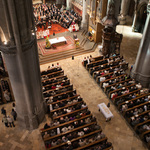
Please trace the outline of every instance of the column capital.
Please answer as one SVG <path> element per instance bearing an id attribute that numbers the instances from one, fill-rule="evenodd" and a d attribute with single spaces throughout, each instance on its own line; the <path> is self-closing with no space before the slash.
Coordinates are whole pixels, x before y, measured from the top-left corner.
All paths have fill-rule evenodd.
<path id="1" fill-rule="evenodd" d="M 10 45 L 9 46 L 9 42 L 8 45 L 0 45 L 0 51 L 1 51 L 6 54 L 13 54 L 13 55 L 17 53 L 17 47 L 13 45 L 14 46 Z M 33 39 L 29 41 L 29 42 L 24 44 L 20 47 L 22 47 L 22 52 L 24 52 L 32 48 L 32 46 L 36 43 L 36 39 L 34 36 Z"/>
<path id="2" fill-rule="evenodd" d="M 8 46 L 0 45 L 0 51 L 1 51 L 6 54 L 13 54 L 13 55 L 17 53 L 16 46 L 12 46 L 6 45 Z"/>

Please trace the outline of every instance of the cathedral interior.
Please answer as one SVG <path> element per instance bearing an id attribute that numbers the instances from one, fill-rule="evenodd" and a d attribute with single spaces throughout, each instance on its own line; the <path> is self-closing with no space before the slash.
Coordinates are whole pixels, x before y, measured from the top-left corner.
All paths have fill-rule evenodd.
<path id="1" fill-rule="evenodd" d="M 1 111 L 0 118 L 0 150 L 43 150 L 47 149 L 62 150 L 82 149 L 93 150 L 146 150 L 150 149 L 150 58 L 150 0 L 10 0 L 0 0 L 0 106 Z M 51 39 L 59 40 L 61 37 L 65 37 L 66 42 L 57 43 L 52 45 Z M 49 17 L 51 21 L 43 22 L 45 18 Z M 14 118 L 13 112 L 15 110 L 17 119 Z M 112 117 L 108 118 L 106 117 L 112 113 Z M 98 104 L 104 104 L 102 108 Z M 76 24 L 78 28 L 75 28 Z"/>

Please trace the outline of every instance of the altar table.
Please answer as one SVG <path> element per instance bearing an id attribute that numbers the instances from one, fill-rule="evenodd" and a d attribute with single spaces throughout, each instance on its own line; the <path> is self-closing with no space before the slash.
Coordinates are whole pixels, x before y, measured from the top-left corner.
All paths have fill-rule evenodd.
<path id="1" fill-rule="evenodd" d="M 49 39 L 51 45 L 57 45 L 55 46 L 66 44 L 67 42 L 66 38 L 64 37 L 56 37 L 58 38 Z"/>
<path id="2" fill-rule="evenodd" d="M 113 117 L 113 115 L 109 109 L 106 105 L 105 103 L 100 103 L 102 104 L 98 104 L 98 107 L 99 109 L 102 113 L 106 119 L 109 119 Z"/>

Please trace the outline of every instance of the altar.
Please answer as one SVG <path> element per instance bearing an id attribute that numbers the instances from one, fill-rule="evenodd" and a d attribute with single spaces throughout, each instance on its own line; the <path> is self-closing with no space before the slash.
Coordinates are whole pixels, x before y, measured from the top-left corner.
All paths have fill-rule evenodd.
<path id="1" fill-rule="evenodd" d="M 63 36 L 64 37 L 59 37 L 51 39 L 49 39 L 50 44 L 53 45 L 57 45 L 55 46 L 62 45 L 63 45 L 67 43 L 67 41 L 65 37 Z"/>
<path id="2" fill-rule="evenodd" d="M 98 107 L 99 109 L 102 113 L 106 119 L 107 120 L 112 118 L 113 116 L 113 114 L 112 113 L 106 105 L 105 103 L 100 103 L 102 104 L 98 104 Z"/>

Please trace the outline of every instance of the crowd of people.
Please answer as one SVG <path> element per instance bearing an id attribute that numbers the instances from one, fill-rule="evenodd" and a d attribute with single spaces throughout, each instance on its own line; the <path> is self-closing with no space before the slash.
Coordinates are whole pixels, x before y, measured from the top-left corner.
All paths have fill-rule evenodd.
<path id="1" fill-rule="evenodd" d="M 146 143 L 150 143 L 150 122 L 149 124 L 150 118 L 150 91 L 147 89 L 142 89 L 142 85 L 133 79 L 126 72 L 127 67 L 128 69 L 128 63 L 125 62 L 124 58 L 119 55 L 118 55 L 113 54 L 108 57 L 109 56 L 100 56 L 93 58 L 90 56 L 84 58 L 82 63 L 97 82 L 104 91 L 111 101 L 116 105 L 118 109 L 127 120 L 130 124 L 140 136 Z"/>
<path id="2" fill-rule="evenodd" d="M 81 97 L 77 93 L 75 89 L 73 89 L 73 85 L 70 85 L 70 81 L 66 75 L 64 75 L 64 73 L 60 65 L 57 63 L 56 65 L 52 64 L 52 66 L 49 66 L 47 70 L 42 71 L 41 73 L 43 88 L 44 98 L 47 103 L 48 108 L 52 121 L 45 124 L 44 127 L 41 132 L 46 148 L 60 149 L 65 150 L 69 150 L 78 148 L 92 144 L 95 142 L 97 143 L 89 147 L 89 149 L 95 148 L 101 150 L 105 148 L 111 147 L 113 145 L 109 142 L 107 142 L 107 140 L 99 125 L 97 125 L 96 119 L 97 118 L 93 117 L 86 104 Z M 67 88 L 70 86 L 72 88 Z M 50 88 L 45 88 L 45 87 L 49 87 Z M 66 83 L 67 85 L 64 84 Z"/>
<path id="3" fill-rule="evenodd" d="M 7 73 L 4 66 L 3 59 L 1 53 L 0 54 L 0 77 L 6 77 L 7 75 Z"/>
<path id="4" fill-rule="evenodd" d="M 2 107 L 1 112 L 2 116 L 3 114 L 2 122 L 4 123 L 5 127 L 15 127 L 14 121 L 16 121 L 17 117 L 16 109 L 15 104 L 14 102 L 12 105 L 12 110 L 10 114 L 11 114 L 11 116 L 9 115 L 4 107 Z"/>
<path id="5" fill-rule="evenodd" d="M 1 85 L 4 96 L 4 97 L 8 103 L 9 102 L 12 101 L 12 98 L 9 85 L 7 80 L 5 80 L 1 79 Z"/>
<path id="6" fill-rule="evenodd" d="M 48 3 L 44 4 L 37 4 L 33 6 L 34 12 L 34 17 L 35 23 L 36 25 L 41 27 L 41 29 L 43 25 L 46 30 L 47 27 L 51 28 L 51 25 L 57 23 L 59 23 L 62 27 L 67 28 L 69 28 L 71 24 L 78 24 L 80 26 L 82 18 L 78 13 L 74 12 L 74 10 L 73 9 L 69 10 L 71 11 L 63 9 L 63 6 L 61 9 L 57 8 L 58 7 L 54 4 Z"/>

